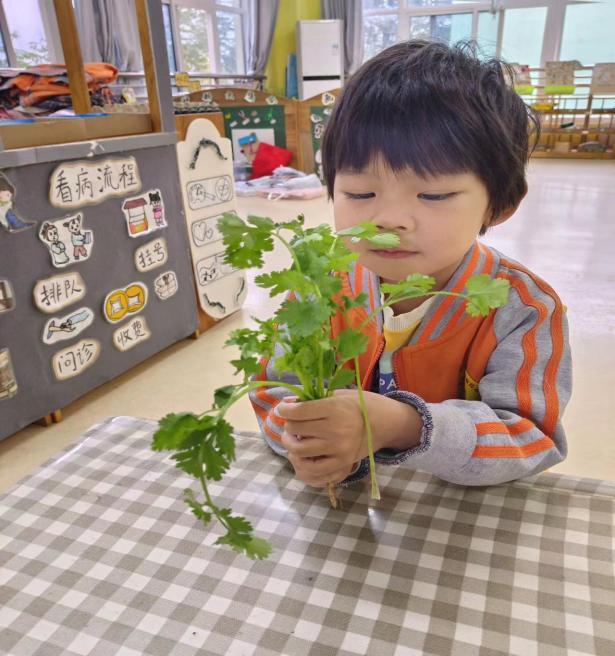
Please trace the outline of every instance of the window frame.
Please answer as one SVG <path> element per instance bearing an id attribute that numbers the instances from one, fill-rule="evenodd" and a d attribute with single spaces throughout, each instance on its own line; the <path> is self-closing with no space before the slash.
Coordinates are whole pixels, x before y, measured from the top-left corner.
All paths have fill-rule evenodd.
<path id="1" fill-rule="evenodd" d="M 217 16 L 218 11 L 238 15 L 240 19 L 240 36 L 241 53 L 243 56 L 243 42 L 247 9 L 243 0 L 239 0 L 239 6 L 235 6 L 224 4 L 215 0 L 161 0 L 162 4 L 169 5 L 170 9 L 170 17 L 174 56 L 178 72 L 187 72 L 185 66 L 180 40 L 179 23 L 177 16 L 177 7 L 184 7 L 203 10 L 207 12 L 207 35 L 208 41 L 211 45 L 211 71 L 190 71 L 191 74 L 205 75 L 209 73 L 215 74 L 219 73 L 221 68 Z M 242 71 L 233 71 L 239 75 L 243 75 Z"/>
<path id="2" fill-rule="evenodd" d="M 62 63 L 64 59 L 55 13 L 52 3 L 38 1 L 38 5 L 50 59 L 54 63 Z M 9 26 L 4 7 L 3 0 L 0 0 L 0 31 L 8 64 L 8 68 L 16 69 L 20 68 L 15 50 L 13 44 Z"/>
<path id="3" fill-rule="evenodd" d="M 410 21 L 411 17 L 472 13 L 472 39 L 476 39 L 478 32 L 478 17 L 480 12 L 495 10 L 499 15 L 496 51 L 496 57 L 501 56 L 506 10 L 513 9 L 547 7 L 540 62 L 540 67 L 544 67 L 546 61 L 559 61 L 566 11 L 568 5 L 591 4 L 593 0 L 497 0 L 493 2 L 481 0 L 466 4 L 429 7 L 414 7 L 408 4 L 407 0 L 399 0 L 399 6 L 395 8 L 385 8 L 363 9 L 364 17 L 373 16 L 398 15 L 398 41 L 402 41 L 410 38 Z"/>

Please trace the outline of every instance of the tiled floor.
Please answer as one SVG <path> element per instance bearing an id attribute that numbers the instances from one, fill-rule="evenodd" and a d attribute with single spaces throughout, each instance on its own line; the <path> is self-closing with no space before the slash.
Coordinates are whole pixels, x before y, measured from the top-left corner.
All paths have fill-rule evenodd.
<path id="1" fill-rule="evenodd" d="M 484 240 L 531 268 L 548 281 L 562 297 L 569 310 L 574 368 L 574 393 L 565 415 L 569 444 L 569 458 L 553 470 L 574 475 L 615 480 L 615 278 L 615 162 L 538 160 L 530 165 L 530 191 L 517 214 L 505 224 L 494 229 Z M 171 411 L 200 410 L 210 407 L 212 390 L 228 382 L 233 383 L 232 351 L 221 348 L 229 331 L 250 322 L 250 316 L 267 317 L 273 307 L 271 299 L 251 282 L 246 303 L 242 311 L 219 324 L 196 341 L 186 340 L 171 347 L 130 372 L 90 393 L 64 410 L 64 421 L 48 428 L 30 426 L 0 443 L 0 493 L 74 440 L 91 425 L 109 416 L 128 415 L 158 418 Z M 270 202 L 258 199 L 240 199 L 240 211 L 283 219 L 303 212 L 309 225 L 332 221 L 331 206 L 323 199 L 301 202 L 290 201 Z M 229 419 L 236 428 L 256 430 L 257 424 L 246 398 L 231 408 Z M 277 249 L 267 260 L 267 269 L 274 269 L 287 264 L 285 254 Z"/>

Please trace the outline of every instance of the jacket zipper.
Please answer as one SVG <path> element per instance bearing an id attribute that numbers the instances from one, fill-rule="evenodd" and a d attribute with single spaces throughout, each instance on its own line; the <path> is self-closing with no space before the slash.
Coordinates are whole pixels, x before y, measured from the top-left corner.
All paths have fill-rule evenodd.
<path id="1" fill-rule="evenodd" d="M 399 383 L 399 379 L 397 373 L 397 358 L 399 351 L 400 350 L 398 350 L 393 353 L 392 359 L 393 379 L 398 390 L 400 389 Z"/>
<path id="2" fill-rule="evenodd" d="M 376 364 L 379 360 L 385 346 L 384 338 L 381 337 L 379 345 L 375 352 L 375 357 L 373 357 L 367 370 L 362 382 L 363 387 L 365 390 L 365 383 L 369 378 L 373 372 Z"/>

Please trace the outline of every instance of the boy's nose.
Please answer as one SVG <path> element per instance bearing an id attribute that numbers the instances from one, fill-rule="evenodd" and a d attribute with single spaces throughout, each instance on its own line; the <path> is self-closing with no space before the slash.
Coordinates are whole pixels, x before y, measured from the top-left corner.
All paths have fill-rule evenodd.
<path id="1" fill-rule="evenodd" d="M 376 226 L 379 230 L 386 231 L 406 231 L 408 230 L 408 226 L 404 225 L 387 225 L 383 223 L 384 224 L 378 224 L 377 222 Z"/>

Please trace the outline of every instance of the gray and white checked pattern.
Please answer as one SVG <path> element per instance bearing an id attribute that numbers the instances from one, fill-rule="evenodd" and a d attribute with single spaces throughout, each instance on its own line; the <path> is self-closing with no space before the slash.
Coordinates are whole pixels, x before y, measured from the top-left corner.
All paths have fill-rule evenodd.
<path id="1" fill-rule="evenodd" d="M 314 491 L 295 480 L 288 465 L 251 434 L 239 434 L 238 463 L 211 492 L 251 520 L 260 536 L 270 539 L 277 550 L 267 561 L 255 563 L 224 548 L 210 547 L 218 534 L 202 528 L 181 500 L 182 490 L 190 481 L 167 458 L 149 450 L 155 422 L 120 416 L 90 429 L 80 441 L 0 497 L 0 653 L 12 656 L 136 656 L 247 655 L 330 656 L 373 655 L 554 656 L 584 654 L 607 656 L 615 655 L 615 591 L 614 546 L 615 484 L 545 474 L 513 484 L 481 488 L 465 488 L 447 484 L 429 475 L 401 467 L 379 468 L 382 501 L 370 503 L 365 482 L 343 492 L 343 510 L 330 509 L 327 494 Z"/>

